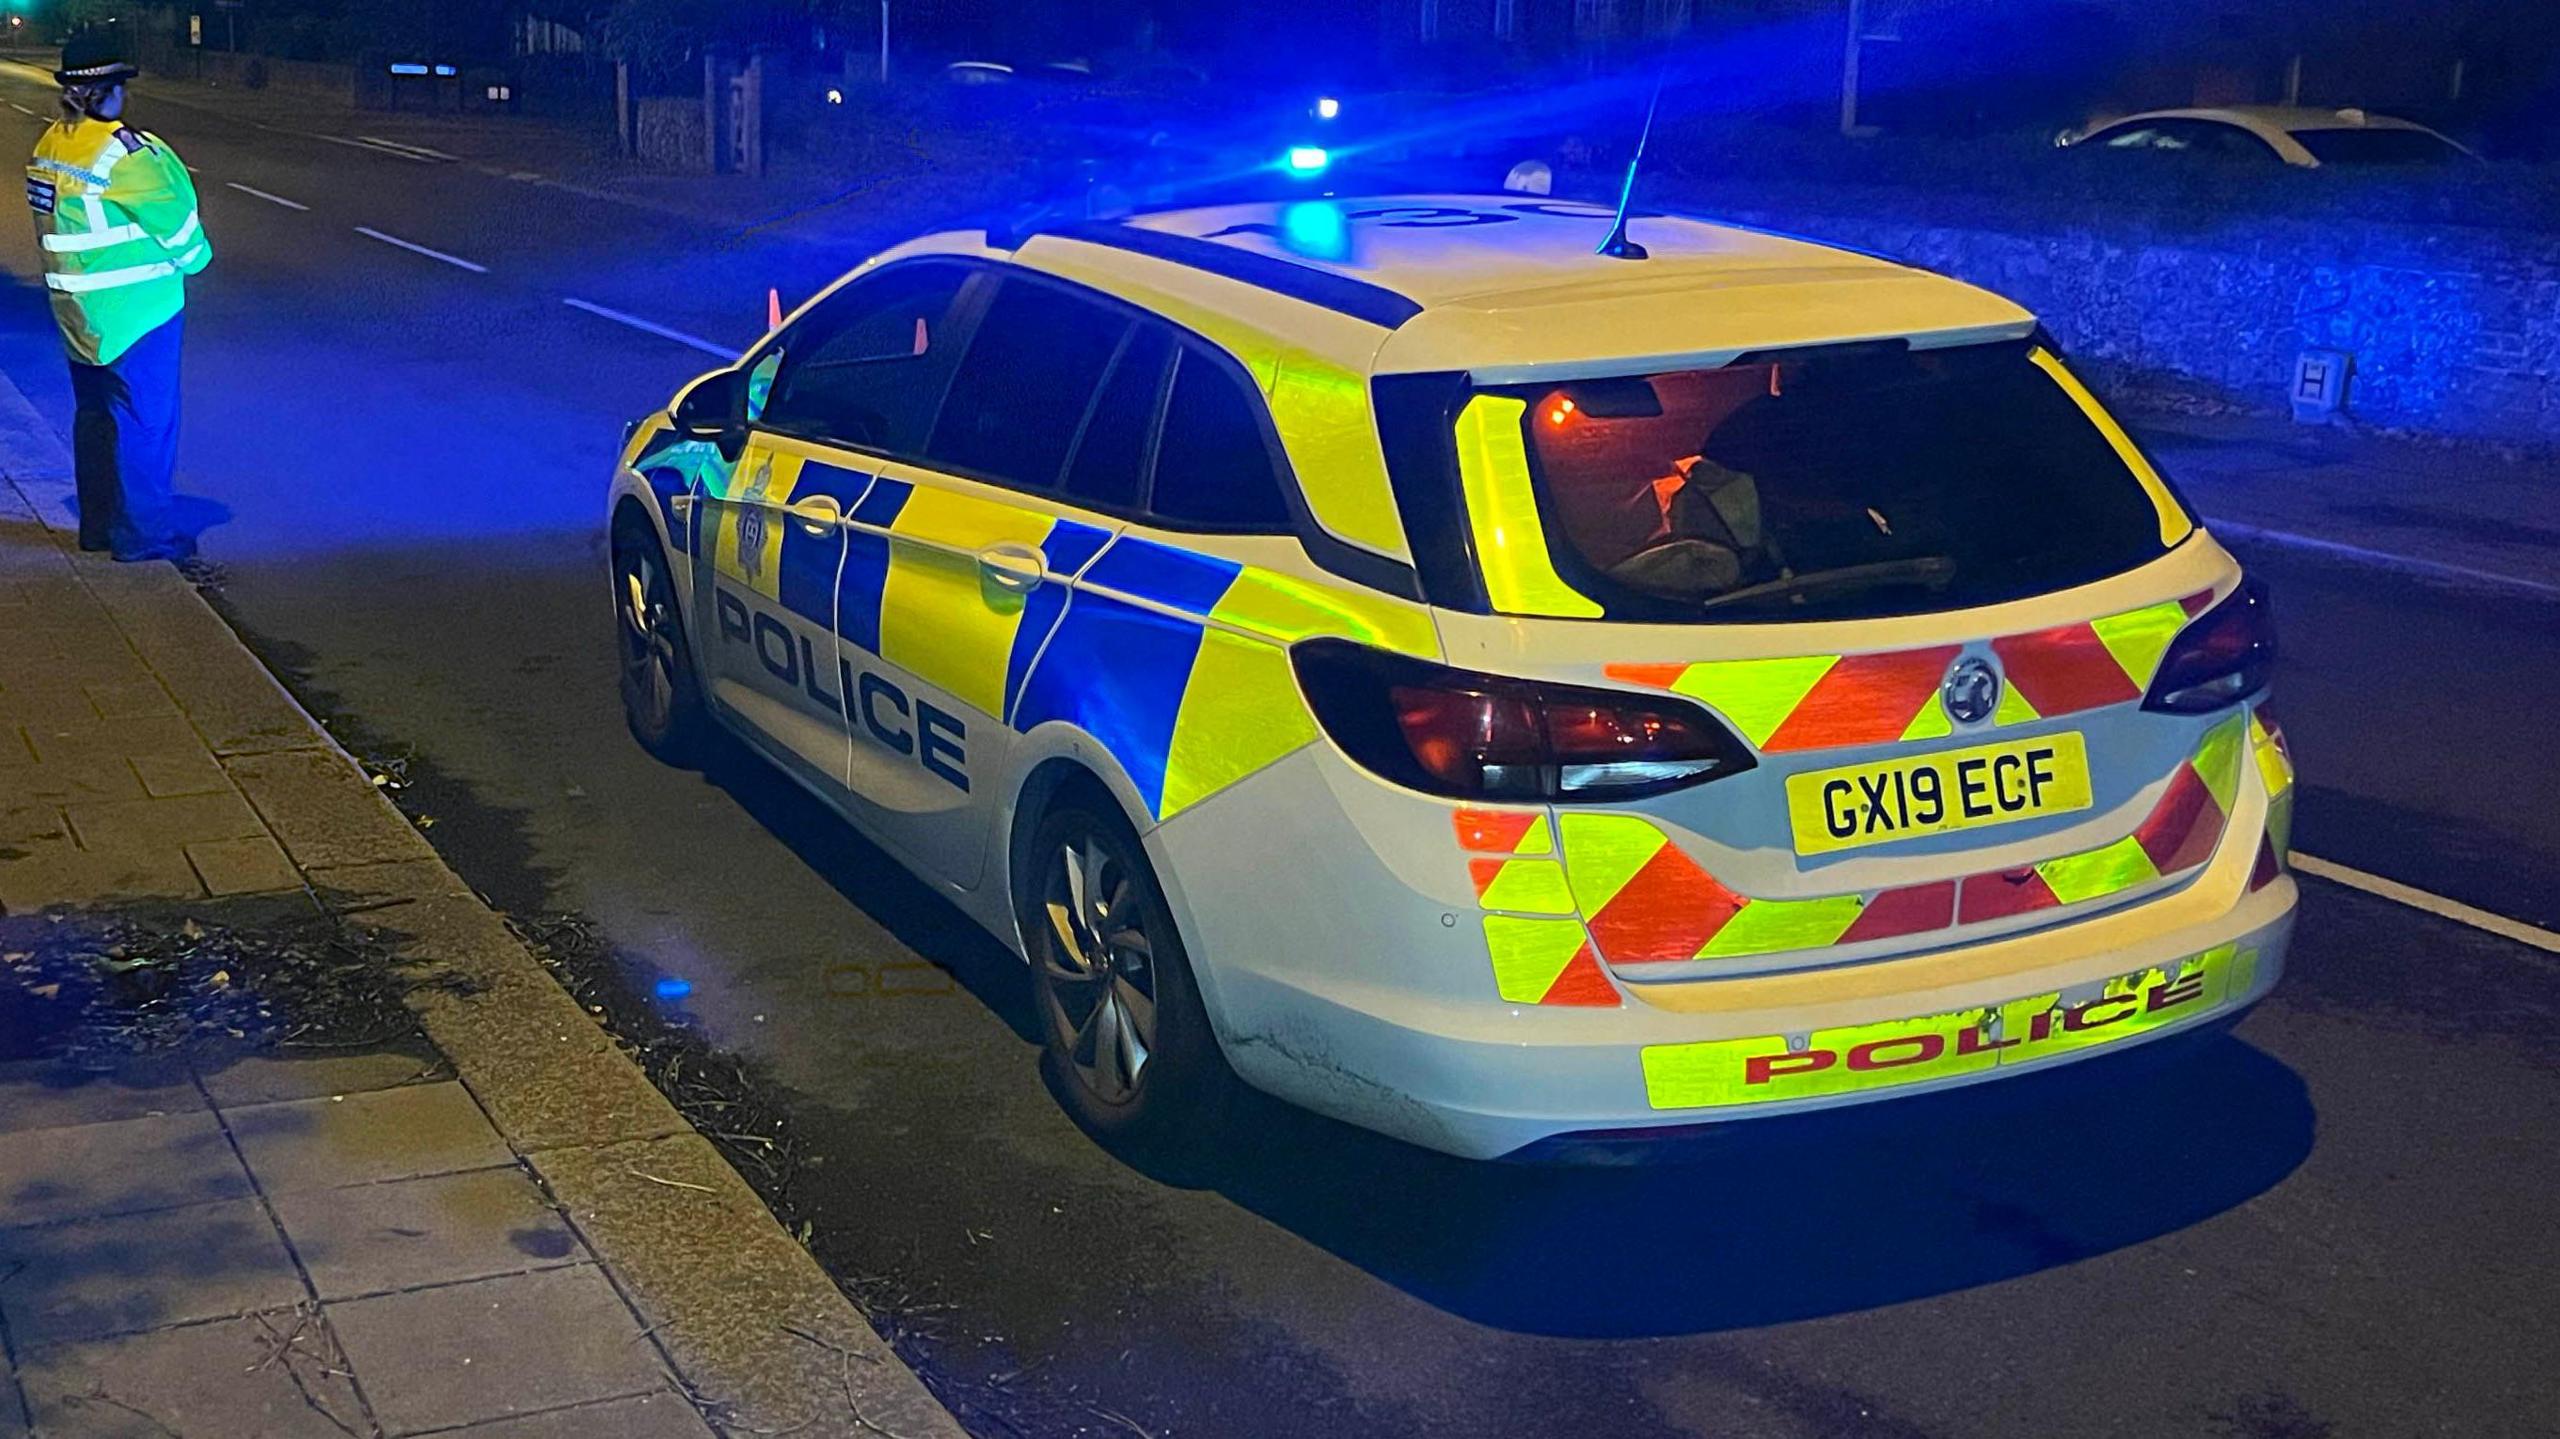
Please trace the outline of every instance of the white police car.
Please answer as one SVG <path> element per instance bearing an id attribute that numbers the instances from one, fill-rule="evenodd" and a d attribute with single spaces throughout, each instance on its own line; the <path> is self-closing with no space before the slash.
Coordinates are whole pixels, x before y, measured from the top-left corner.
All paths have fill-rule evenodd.
<path id="1" fill-rule="evenodd" d="M 629 718 L 644 744 L 675 757 L 715 724 L 734 730 L 1027 958 L 1064 1090 L 1089 1126 L 1118 1137 L 1187 1132 L 1235 1078 L 1323 1112 L 1468 1157 L 1876 1099 L 2029 1071 L 2231 1017 L 2277 980 L 2297 896 L 2283 865 L 2293 771 L 2261 701 L 2274 648 L 2263 599 L 2013 304 L 1949 279 L 1793 239 L 1659 216 L 1631 224 L 1647 259 L 1599 256 L 1609 212 L 1540 198 L 1427 197 L 1203 208 L 1009 234 L 933 234 L 871 260 L 634 432 L 610 499 Z"/>

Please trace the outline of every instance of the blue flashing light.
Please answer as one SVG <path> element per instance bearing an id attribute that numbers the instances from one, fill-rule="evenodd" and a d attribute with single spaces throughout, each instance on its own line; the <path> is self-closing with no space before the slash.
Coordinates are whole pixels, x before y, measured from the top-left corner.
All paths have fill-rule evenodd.
<path id="1" fill-rule="evenodd" d="M 1330 121 L 1338 117 L 1341 107 L 1338 99 L 1331 96 L 1322 96 L 1315 102 L 1314 113 L 1318 119 Z"/>
<path id="2" fill-rule="evenodd" d="M 1347 218 L 1340 206 L 1325 201 L 1309 201 L 1288 205 L 1281 211 L 1280 238 L 1283 249 L 1310 259 L 1340 261 L 1348 257 L 1350 249 L 1350 231 Z"/>
<path id="3" fill-rule="evenodd" d="M 458 72 L 455 66 L 447 64 L 440 64 L 433 67 L 433 74 L 439 77 L 451 77 L 456 76 Z"/>
<path id="4" fill-rule="evenodd" d="M 661 1000 L 680 1000 L 690 995 L 692 987 L 689 981 L 675 977 L 666 977 L 657 980 L 654 986 L 654 994 Z"/>
<path id="5" fill-rule="evenodd" d="M 410 63 L 394 63 L 389 66 L 390 74 L 402 76 L 425 76 L 431 72 L 426 64 Z"/>
<path id="6" fill-rule="evenodd" d="M 1293 146 L 1286 152 L 1285 163 L 1288 170 L 1302 176 L 1320 173 L 1328 167 L 1330 159 L 1327 149 L 1317 146 Z"/>

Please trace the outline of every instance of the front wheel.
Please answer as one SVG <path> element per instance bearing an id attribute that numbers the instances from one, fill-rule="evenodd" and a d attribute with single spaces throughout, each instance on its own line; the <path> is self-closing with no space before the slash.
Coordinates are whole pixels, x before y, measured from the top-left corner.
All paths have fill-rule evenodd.
<path id="1" fill-rule="evenodd" d="M 1101 812 L 1087 799 L 1070 799 L 1044 817 L 1032 840 L 1025 936 L 1046 1043 L 1044 1060 L 1071 1113 L 1104 1139 L 1135 1146 L 1166 1146 L 1201 1138 L 1223 1119 L 1237 1083 L 1217 1043 L 1157 880 L 1134 833 L 1116 813 Z"/>
<path id="2" fill-rule="evenodd" d="M 643 525 L 627 521 L 616 528 L 612 549 L 621 697 L 630 729 L 645 749 L 668 763 L 685 764 L 697 759 L 708 724 L 665 554 L 655 535 Z"/>

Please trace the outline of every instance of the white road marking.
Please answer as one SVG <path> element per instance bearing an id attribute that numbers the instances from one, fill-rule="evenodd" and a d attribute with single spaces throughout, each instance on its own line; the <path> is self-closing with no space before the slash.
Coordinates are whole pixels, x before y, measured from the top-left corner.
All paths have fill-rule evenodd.
<path id="1" fill-rule="evenodd" d="M 2560 586 L 2490 571 L 2432 561 L 2296 533 L 2233 522 L 2208 520 L 2205 527 L 2215 535 L 2328 555 L 2377 568 L 2392 570 L 2455 584 L 2509 591 L 2546 599 L 2560 598 Z"/>
<path id="2" fill-rule="evenodd" d="M 355 227 L 356 232 L 369 238 L 478 274 L 489 273 L 485 266 L 366 227 Z"/>
<path id="3" fill-rule="evenodd" d="M 423 164 L 443 163 L 427 156 L 400 149 L 382 146 L 343 136 L 319 133 L 289 131 L 288 133 L 305 134 L 307 138 L 316 139 L 352 148 L 364 149 L 372 153 L 391 156 Z"/>
<path id="4" fill-rule="evenodd" d="M 366 135 L 358 135 L 356 139 L 366 144 L 400 153 L 427 158 L 443 162 L 458 162 L 459 157 L 427 147 Z"/>
<path id="5" fill-rule="evenodd" d="M 739 351 L 731 347 L 725 346 L 616 310 L 574 298 L 563 300 L 568 306 L 689 347 L 725 360 L 734 359 Z"/>
<path id="6" fill-rule="evenodd" d="M 14 101 L 8 101 L 10 108 L 32 118 L 41 118 L 36 111 Z"/>
<path id="7" fill-rule="evenodd" d="M 311 207 L 237 182 L 225 182 L 228 187 L 251 196 L 291 210 L 307 212 Z"/>
<path id="8" fill-rule="evenodd" d="M 2560 934 L 2486 911 L 2388 879 L 2296 851 L 2288 861 L 2300 871 L 2553 954 L 2560 954 Z"/>

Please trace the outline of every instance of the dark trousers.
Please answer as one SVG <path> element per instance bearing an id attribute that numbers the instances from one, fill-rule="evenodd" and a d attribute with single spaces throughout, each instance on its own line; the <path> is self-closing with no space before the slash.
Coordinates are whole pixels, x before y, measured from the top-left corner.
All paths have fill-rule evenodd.
<path id="1" fill-rule="evenodd" d="M 172 523 L 171 503 L 180 413 L 180 360 L 183 314 L 152 330 L 109 365 L 95 366 L 74 362 L 70 365 L 76 408 L 73 431 L 81 548 L 112 550 L 119 558 L 144 555 L 179 542 Z"/>

